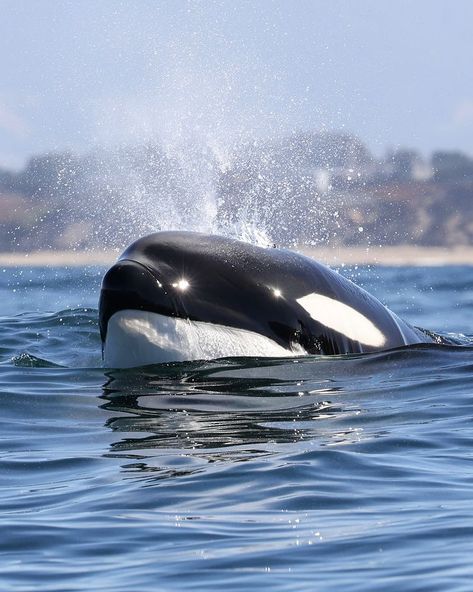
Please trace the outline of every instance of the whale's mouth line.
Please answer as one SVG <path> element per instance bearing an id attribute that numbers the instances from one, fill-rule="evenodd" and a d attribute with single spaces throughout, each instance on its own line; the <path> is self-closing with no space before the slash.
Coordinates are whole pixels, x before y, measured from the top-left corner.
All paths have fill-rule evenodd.
<path id="1" fill-rule="evenodd" d="M 200 359 L 204 360 L 228 357 L 292 357 L 308 354 L 299 344 L 293 344 L 285 348 L 268 337 L 250 330 L 181 318 L 168 316 L 153 312 L 127 309 L 118 311 L 109 318 L 107 335 L 103 347 L 104 363 L 106 367 L 131 367 L 157 363 L 186 361 Z"/>

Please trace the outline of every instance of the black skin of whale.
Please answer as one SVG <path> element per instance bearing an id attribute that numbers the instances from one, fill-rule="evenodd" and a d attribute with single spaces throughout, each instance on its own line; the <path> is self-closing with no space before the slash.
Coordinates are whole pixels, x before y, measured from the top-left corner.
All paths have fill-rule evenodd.
<path id="1" fill-rule="evenodd" d="M 244 329 L 264 335 L 285 348 L 299 343 L 307 353 L 326 355 L 369 352 L 400 347 L 408 343 L 433 342 L 435 337 L 396 318 L 375 298 L 333 270 L 299 253 L 279 248 L 263 248 L 228 238 L 191 232 L 160 232 L 139 239 L 126 249 L 117 262 L 104 276 L 99 305 L 99 323 L 102 342 L 106 339 L 108 321 L 115 312 L 128 309 L 153 312 L 164 315 Z M 359 343 L 313 319 L 296 300 L 311 293 L 320 294 L 348 305 L 372 321 L 386 338 L 382 348 Z M 190 283 L 186 290 L 178 289 L 177 284 L 182 277 Z"/>

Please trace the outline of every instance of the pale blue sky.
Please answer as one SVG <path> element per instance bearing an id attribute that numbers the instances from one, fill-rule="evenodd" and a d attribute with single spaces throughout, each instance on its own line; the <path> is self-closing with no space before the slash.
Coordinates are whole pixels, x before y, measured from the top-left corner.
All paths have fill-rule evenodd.
<path id="1" fill-rule="evenodd" d="M 426 154 L 436 148 L 461 149 L 473 156 L 473 2 L 469 0 L 199 0 L 99 0 L 0 0 L 0 166 L 19 167 L 32 154 L 69 148 L 86 152 L 97 145 L 138 142 L 158 136 L 171 141 L 197 135 L 220 147 L 242 133 L 268 134 L 293 129 L 343 129 L 359 136 L 375 153 L 382 154 L 386 147 L 400 145 L 418 148 Z"/>

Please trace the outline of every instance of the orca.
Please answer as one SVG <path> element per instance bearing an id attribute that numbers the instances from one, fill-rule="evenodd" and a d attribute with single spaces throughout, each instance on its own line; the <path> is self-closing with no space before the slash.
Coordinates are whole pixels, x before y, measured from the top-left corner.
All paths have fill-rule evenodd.
<path id="1" fill-rule="evenodd" d="M 99 321 L 104 363 L 108 367 L 135 367 L 156 363 L 241 356 L 291 357 L 311 354 L 332 355 L 366 353 L 420 343 L 433 343 L 434 336 L 405 322 L 374 297 L 334 270 L 294 251 L 272 247 L 265 248 L 230 238 L 193 232 L 170 231 L 155 233 L 141 238 L 129 246 L 104 276 L 99 300 Z"/>

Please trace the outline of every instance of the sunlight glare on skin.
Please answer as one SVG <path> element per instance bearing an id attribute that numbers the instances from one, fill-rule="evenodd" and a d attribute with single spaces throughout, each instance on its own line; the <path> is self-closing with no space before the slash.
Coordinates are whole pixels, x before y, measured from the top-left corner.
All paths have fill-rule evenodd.
<path id="1" fill-rule="evenodd" d="M 181 291 L 186 291 L 190 286 L 189 282 L 185 279 L 183 278 L 178 281 L 172 284 L 173 287 Z"/>

